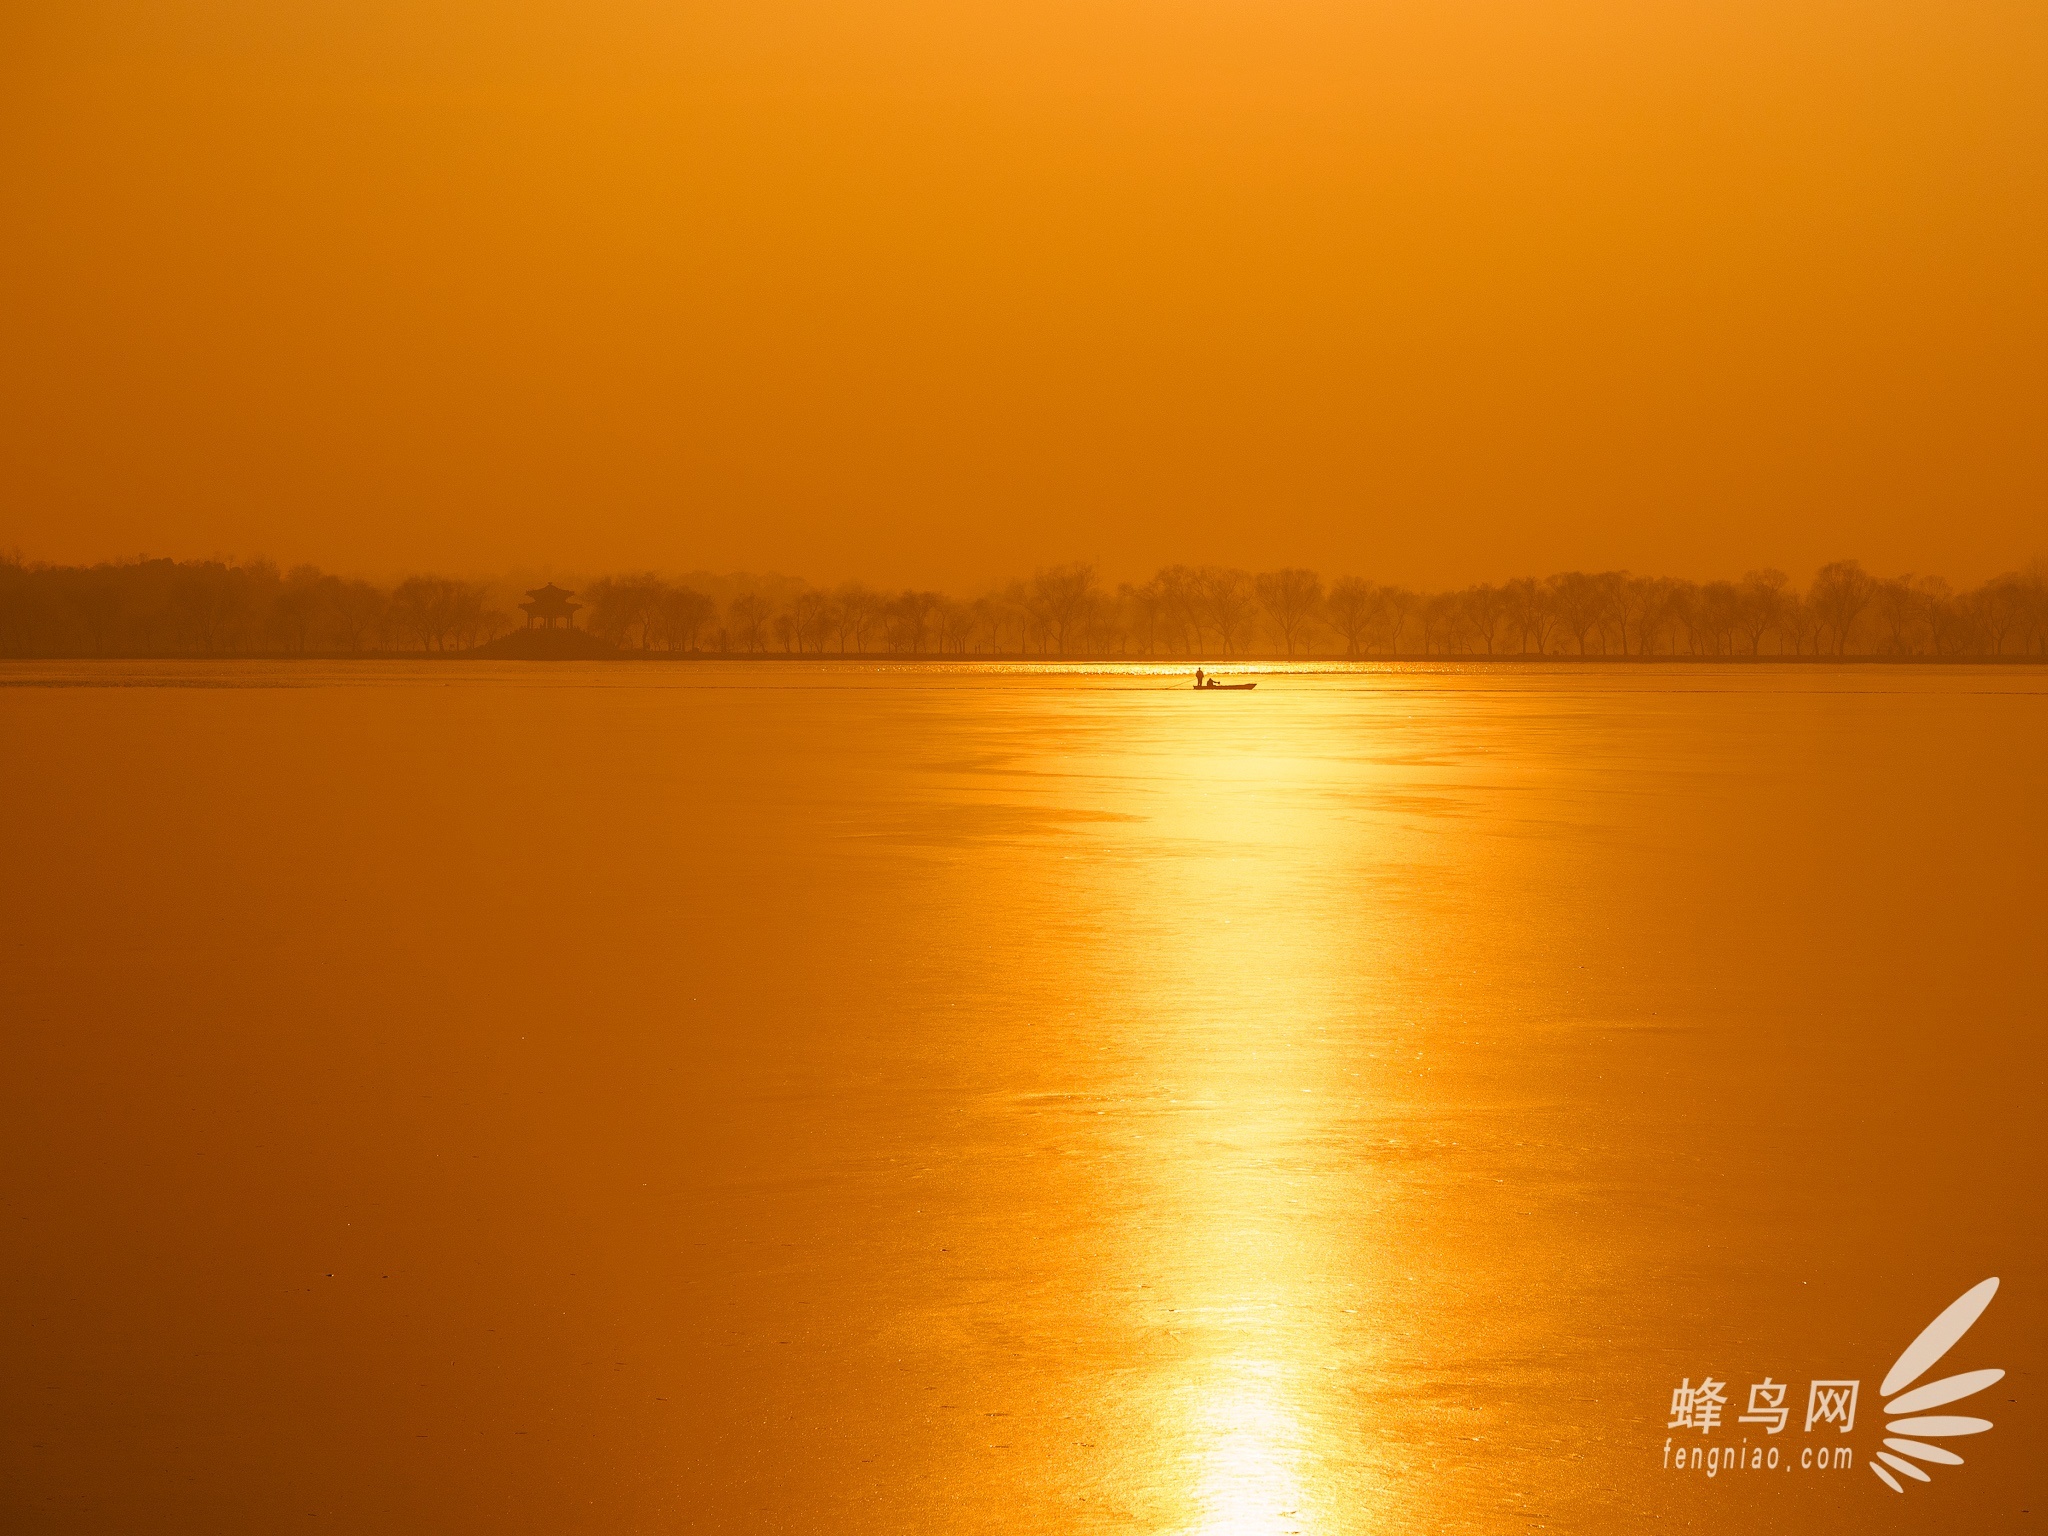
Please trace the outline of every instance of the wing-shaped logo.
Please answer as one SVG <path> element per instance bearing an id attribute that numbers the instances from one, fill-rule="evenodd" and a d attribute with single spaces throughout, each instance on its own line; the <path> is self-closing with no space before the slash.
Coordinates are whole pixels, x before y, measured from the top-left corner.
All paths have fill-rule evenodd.
<path id="1" fill-rule="evenodd" d="M 1867 1463 L 1876 1476 L 1895 1492 L 1905 1491 L 1894 1472 L 1924 1483 L 1932 1480 L 1917 1462 L 1933 1465 L 1961 1465 L 1963 1458 L 1944 1447 L 1925 1443 L 1921 1437 L 1940 1439 L 1977 1434 L 1992 1429 L 1992 1422 L 1984 1418 L 1944 1414 L 1921 1416 L 1925 1411 L 1958 1402 L 2001 1380 L 2005 1373 L 2002 1369 L 1977 1370 L 1943 1378 L 1913 1389 L 1912 1384 L 1928 1371 L 1961 1339 L 1987 1308 L 2000 1282 L 1995 1276 L 1976 1285 L 1943 1311 L 1903 1352 L 1881 1383 L 1880 1397 L 1904 1393 L 1885 1404 L 1888 1437 L 1877 1461 Z"/>

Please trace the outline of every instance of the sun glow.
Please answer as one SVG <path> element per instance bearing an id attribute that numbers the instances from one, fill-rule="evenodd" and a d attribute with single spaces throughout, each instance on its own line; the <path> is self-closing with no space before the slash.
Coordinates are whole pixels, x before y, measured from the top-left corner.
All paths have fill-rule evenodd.
<path id="1" fill-rule="evenodd" d="M 1201 701 L 1161 692 L 1134 708 L 1130 692 L 1076 694 L 1076 729 L 1035 765 L 1047 781 L 1094 785 L 1117 851 L 1157 850 L 1158 861 L 1093 860 L 1105 940 L 1095 962 L 1127 1005 L 1121 1042 L 1150 1109 L 1129 1170 L 1146 1188 L 1135 1208 L 1173 1212 L 1172 1221 L 1133 1229 L 1126 1269 L 1148 1281 L 1145 1317 L 1160 1350 L 1144 1389 L 1157 1461 L 1138 1478 L 1159 1492 L 1155 1526 L 1194 1536 L 1282 1536 L 1328 1528 L 1333 1488 L 1355 1478 L 1365 1431 L 1354 1394 L 1375 1367 L 1374 1315 L 1382 1248 L 1368 1236 L 1377 1214 L 1352 1165 L 1329 1162 L 1319 1150 L 1349 1136 L 1366 1100 L 1354 1020 L 1377 1003 L 1359 954 L 1398 952 L 1404 937 L 1333 920 L 1329 894 L 1399 854 L 1407 835 L 1364 796 L 1381 769 L 1351 758 L 1352 743 L 1369 743 L 1389 702 L 1376 687 L 1288 701 L 1342 717 L 1337 750 L 1296 751 L 1272 735 L 1281 706 L 1259 692 Z M 1110 734 L 1091 738 L 1088 728 L 1110 697 L 1119 701 Z M 1167 870 L 1170 900 L 1131 880 L 1156 881 Z"/>
<path id="2" fill-rule="evenodd" d="M 1250 1536 L 1307 1529 L 1300 1469 L 1303 1435 L 1293 1404 L 1289 1368 L 1268 1360 L 1235 1359 L 1223 1362 L 1220 1375 L 1198 1410 L 1196 1466 L 1191 1476 L 1197 1517 L 1191 1529 L 1200 1536 Z"/>

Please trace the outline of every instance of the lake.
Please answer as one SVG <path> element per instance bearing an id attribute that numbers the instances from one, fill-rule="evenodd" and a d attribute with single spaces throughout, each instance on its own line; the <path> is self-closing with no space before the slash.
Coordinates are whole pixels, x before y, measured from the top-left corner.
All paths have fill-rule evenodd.
<path id="1" fill-rule="evenodd" d="M 1557 1532 L 1983 1530 L 2033 1523 L 2043 1331 L 2043 997 L 2048 994 L 2048 671 L 2025 667 L 1603 666 L 1260 668 L 1256 692 L 1195 696 L 1177 669 L 1003 665 L 168 663 L 0 664 L 0 957 L 6 967 L 0 1525 L 18 1532 Z M 1867 1470 L 1882 1438 L 1878 1378 L 1936 1312 L 1993 1274 L 2001 1292 L 1942 1367 L 2010 1372 L 1968 1406 L 1998 1424 L 1899 1496 Z M 1805 1425 L 1812 1380 L 1861 1382 L 1856 1423 Z M 1672 1428 L 1674 1388 L 1726 1382 L 1721 1422 Z M 1737 1421 L 1764 1382 L 1791 1383 L 1784 1429 Z M 1671 1444 L 1744 1452 L 1740 1471 L 1674 1471 Z M 1854 1448 L 1842 1469 L 1798 1465 L 1817 1446 Z"/>

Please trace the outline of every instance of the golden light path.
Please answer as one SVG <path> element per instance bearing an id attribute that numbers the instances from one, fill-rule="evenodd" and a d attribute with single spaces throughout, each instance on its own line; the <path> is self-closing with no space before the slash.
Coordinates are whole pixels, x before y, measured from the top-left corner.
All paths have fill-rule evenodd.
<path id="1" fill-rule="evenodd" d="M 1299 1468 L 1301 1429 L 1292 1409 L 1299 1390 L 1295 1369 L 1267 1360 L 1244 1358 L 1224 1361 L 1202 1389 L 1197 1430 L 1202 1442 L 1190 1482 L 1199 1513 L 1192 1530 L 1204 1536 L 1240 1536 L 1299 1529 L 1304 1497 Z"/>
<path id="2" fill-rule="evenodd" d="M 1357 752 L 1304 756 L 1301 744 L 1330 738 L 1294 729 L 1275 735 L 1257 694 L 1197 704 L 1172 696 L 1132 720 L 1127 696 L 1115 735 L 1099 755 L 1069 750 L 1045 766 L 1068 781 L 1100 774 L 1100 807 L 1121 817 L 1094 896 L 1104 917 L 1101 964 L 1123 982 L 1112 1009 L 1134 1077 L 1168 1099 L 1135 1177 L 1149 1186 L 1133 1203 L 1160 1216 L 1132 1235 L 1131 1272 L 1165 1275 L 1165 1327 L 1173 1342 L 1144 1391 L 1158 1444 L 1175 1450 L 1148 1475 L 1167 1491 L 1168 1529 L 1209 1536 L 1365 1528 L 1355 1489 L 1339 1509 L 1319 1506 L 1332 1478 L 1348 1484 L 1362 1430 L 1347 1405 L 1369 1360 L 1359 1314 L 1371 1315 L 1372 1200 L 1360 1184 L 1372 1176 L 1344 1145 L 1361 1103 L 1356 1027 L 1374 987 L 1372 952 L 1352 930 L 1351 905 L 1327 897 L 1401 837 L 1400 830 L 1359 802 L 1360 780 L 1372 777 L 1370 715 L 1384 705 L 1358 693 L 1289 706 L 1358 715 Z"/>

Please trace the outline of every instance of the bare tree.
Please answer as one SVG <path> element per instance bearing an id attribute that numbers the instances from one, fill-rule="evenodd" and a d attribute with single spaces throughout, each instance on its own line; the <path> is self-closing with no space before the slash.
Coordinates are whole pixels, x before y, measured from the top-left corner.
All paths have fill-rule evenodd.
<path id="1" fill-rule="evenodd" d="M 1320 575 L 1297 567 L 1259 574 L 1255 580 L 1255 592 L 1273 630 L 1282 641 L 1285 654 L 1292 657 L 1297 640 L 1304 639 L 1322 601 L 1323 589 Z"/>
<path id="2" fill-rule="evenodd" d="M 856 652 L 864 654 L 868 648 L 868 637 L 881 622 L 885 603 L 881 595 L 862 583 L 850 581 L 841 585 L 834 594 L 834 609 L 835 629 L 840 651 L 845 652 L 850 638 Z"/>
<path id="3" fill-rule="evenodd" d="M 1029 589 L 1031 610 L 1039 618 L 1061 654 L 1066 654 L 1070 637 L 1085 618 L 1097 595 L 1094 566 L 1077 562 L 1035 571 Z"/>
<path id="4" fill-rule="evenodd" d="M 1427 657 L 1440 647 L 1448 652 L 1459 612 L 1459 605 L 1456 593 L 1437 592 L 1424 595 L 1415 610 L 1421 633 L 1423 653 Z"/>
<path id="5" fill-rule="evenodd" d="M 359 652 L 383 622 L 389 603 L 387 595 L 366 581 L 352 580 L 338 583 L 330 613 L 332 632 L 340 649 Z"/>
<path id="6" fill-rule="evenodd" d="M 1916 577 L 1912 585 L 1919 601 L 1921 618 L 1928 632 L 1928 641 L 1931 653 L 1944 656 L 1958 654 L 1967 648 L 1969 627 L 1967 617 L 1960 611 L 1949 583 L 1939 576 Z"/>
<path id="7" fill-rule="evenodd" d="M 504 613 L 488 608 L 488 588 L 480 582 L 455 582 L 449 597 L 449 629 L 459 650 L 469 650 L 494 638 L 508 626 L 509 620 Z"/>
<path id="8" fill-rule="evenodd" d="M 665 592 L 661 600 L 659 616 L 659 630 L 664 647 L 670 651 L 696 651 L 703 628 L 714 618 L 716 606 L 708 595 L 688 587 L 672 587 Z"/>
<path id="9" fill-rule="evenodd" d="M 886 614 L 888 642 L 890 650 L 915 655 L 922 653 L 933 615 L 944 601 L 939 593 L 927 591 L 906 590 L 887 605 Z"/>
<path id="10" fill-rule="evenodd" d="M 1376 611 L 1375 591 L 1372 584 L 1360 578 L 1347 576 L 1339 579 L 1331 585 L 1326 605 L 1328 623 L 1344 641 L 1347 656 L 1357 656 L 1366 642 Z"/>
<path id="11" fill-rule="evenodd" d="M 1152 655 L 1160 648 L 1166 613 L 1165 599 L 1156 579 L 1139 586 L 1121 584 L 1118 589 L 1118 600 L 1123 609 L 1141 654 Z"/>
<path id="12" fill-rule="evenodd" d="M 2017 576 L 2024 605 L 2024 615 L 2020 629 L 2020 644 L 2024 654 L 2048 654 L 2048 554 L 2036 558 Z"/>
<path id="13" fill-rule="evenodd" d="M 1207 618 L 1201 573 L 1183 564 L 1162 568 L 1154 579 L 1161 593 L 1164 610 L 1181 638 L 1180 650 L 1191 654 L 1203 651 Z"/>
<path id="14" fill-rule="evenodd" d="M 1386 584 L 1377 587 L 1374 594 L 1376 607 L 1372 632 L 1373 644 L 1383 644 L 1390 655 L 1400 656 L 1409 619 L 1419 608 L 1420 600 L 1417 594 L 1399 585 Z"/>
<path id="15" fill-rule="evenodd" d="M 1629 621 L 1628 604 L 1630 577 L 1623 571 L 1607 571 L 1594 574 L 1592 578 L 1595 594 L 1595 629 L 1601 639 L 1601 654 L 1608 654 L 1611 649 L 1618 647 L 1624 655 L 1628 654 Z M 1610 634 L 1615 638 L 1610 646 Z"/>
<path id="16" fill-rule="evenodd" d="M 586 604 L 584 620 L 587 631 L 613 645 L 623 645 L 634 619 L 634 601 L 629 579 L 603 577 L 587 584 L 583 591 Z"/>
<path id="17" fill-rule="evenodd" d="M 392 594 L 391 613 L 399 632 L 413 642 L 414 648 L 422 651 L 447 649 L 450 640 L 452 581 L 437 576 L 414 576 L 400 582 Z"/>
<path id="18" fill-rule="evenodd" d="M 1658 640 L 1671 618 L 1675 596 L 1674 584 L 1667 579 L 1623 576 L 1616 596 L 1623 654 L 1654 655 Z"/>
<path id="19" fill-rule="evenodd" d="M 1682 581 L 1676 584 L 1671 612 L 1674 620 L 1684 631 L 1687 653 L 1695 656 L 1711 654 L 1713 647 L 1711 624 L 1702 590 L 1696 582 Z"/>
<path id="20" fill-rule="evenodd" d="M 1923 607 L 1922 597 L 1910 574 L 1876 581 L 1873 598 L 1873 611 L 1882 632 L 1881 652 L 1894 655 L 1913 654 L 1917 649 L 1916 641 Z"/>
<path id="21" fill-rule="evenodd" d="M 977 621 L 973 606 L 950 599 L 942 599 L 936 618 L 941 651 L 965 655 Z"/>
<path id="22" fill-rule="evenodd" d="M 1509 604 L 1506 594 L 1498 587 L 1488 584 L 1480 584 L 1467 589 L 1459 595 L 1464 619 L 1471 634 L 1480 641 L 1487 656 L 1495 654 L 1497 643 L 1509 625 Z"/>
<path id="23" fill-rule="evenodd" d="M 1210 627 L 1216 634 L 1226 656 L 1246 650 L 1255 609 L 1255 600 L 1250 576 L 1240 569 L 1211 566 L 1200 568 L 1201 603 Z"/>
<path id="24" fill-rule="evenodd" d="M 1565 632 L 1573 637 L 1579 654 L 1586 654 L 1586 638 L 1597 627 L 1607 595 L 1597 578 L 1582 572 L 1573 571 L 1551 575 L 1546 582 L 1551 609 Z"/>
<path id="25" fill-rule="evenodd" d="M 62 604 L 85 638 L 92 655 L 105 655 L 117 645 L 116 635 L 124 626 L 129 590 L 120 567 L 103 564 L 84 570 L 59 569 L 50 573 L 61 592 Z"/>
<path id="26" fill-rule="evenodd" d="M 770 632 L 771 608 L 766 598 L 757 593 L 743 593 L 733 598 L 727 605 L 727 624 L 735 647 L 744 653 L 760 653 L 767 651 Z"/>
<path id="27" fill-rule="evenodd" d="M 1724 580 L 1705 583 L 1699 589 L 1698 609 L 1702 628 L 1709 641 L 1707 653 L 1713 655 L 1730 654 L 1733 650 L 1733 638 L 1737 631 L 1741 614 L 1741 596 L 1735 584 Z"/>
<path id="28" fill-rule="evenodd" d="M 334 592 L 340 583 L 309 564 L 291 569 L 271 603 L 271 620 L 284 650 L 303 654 L 308 651 L 316 634 L 323 630 Z"/>
<path id="29" fill-rule="evenodd" d="M 1783 571 L 1773 568 L 1760 568 L 1747 571 L 1741 581 L 1739 622 L 1743 633 L 1749 641 L 1751 656 L 1759 655 L 1762 636 L 1778 626 L 1786 604 L 1786 591 L 1789 579 Z"/>
<path id="30" fill-rule="evenodd" d="M 823 653 L 833 624 L 832 601 L 825 593 L 806 588 L 791 599 L 789 611 L 795 648 L 798 652 Z"/>
<path id="31" fill-rule="evenodd" d="M 1000 652 L 1002 637 L 1011 624 L 1012 614 L 1009 606 L 998 595 L 990 594 L 977 599 L 972 605 L 975 629 L 985 642 L 981 648 L 992 654 Z"/>
<path id="32" fill-rule="evenodd" d="M 246 615 L 247 586 L 225 562 L 212 561 L 188 566 L 182 571 L 172 600 L 187 632 L 197 641 L 198 648 L 209 654 L 232 648 L 237 625 Z"/>
<path id="33" fill-rule="evenodd" d="M 1818 636 L 1821 625 L 1820 616 L 1803 596 L 1795 592 L 1786 592 L 1780 608 L 1776 626 L 1782 638 L 1790 642 L 1792 654 L 1797 655 L 1805 654 L 1810 645 L 1818 655 Z"/>
<path id="34" fill-rule="evenodd" d="M 1519 641 L 1521 654 L 1529 654 L 1533 638 L 1535 654 L 1545 654 L 1550 621 L 1549 607 L 1544 589 L 1533 578 L 1523 577 L 1506 582 L 1502 589 L 1509 622 Z"/>
<path id="35" fill-rule="evenodd" d="M 601 578 L 589 584 L 585 592 L 589 610 L 586 619 L 587 630 L 614 645 L 650 650 L 661 632 L 668 586 L 651 572 L 633 575 Z"/>
<path id="36" fill-rule="evenodd" d="M 1853 626 L 1872 599 L 1875 585 L 1857 560 L 1842 560 L 1823 565 L 1815 576 L 1808 593 L 1808 602 L 1831 634 L 1834 653 L 1839 656 L 1844 653 Z"/>
<path id="37" fill-rule="evenodd" d="M 2008 573 L 1992 579 L 1968 595 L 1967 603 L 1972 619 L 1991 644 L 1991 655 L 2003 655 L 2007 638 L 2023 626 L 2028 616 L 2028 595 L 2021 580 L 2016 574 Z"/>

